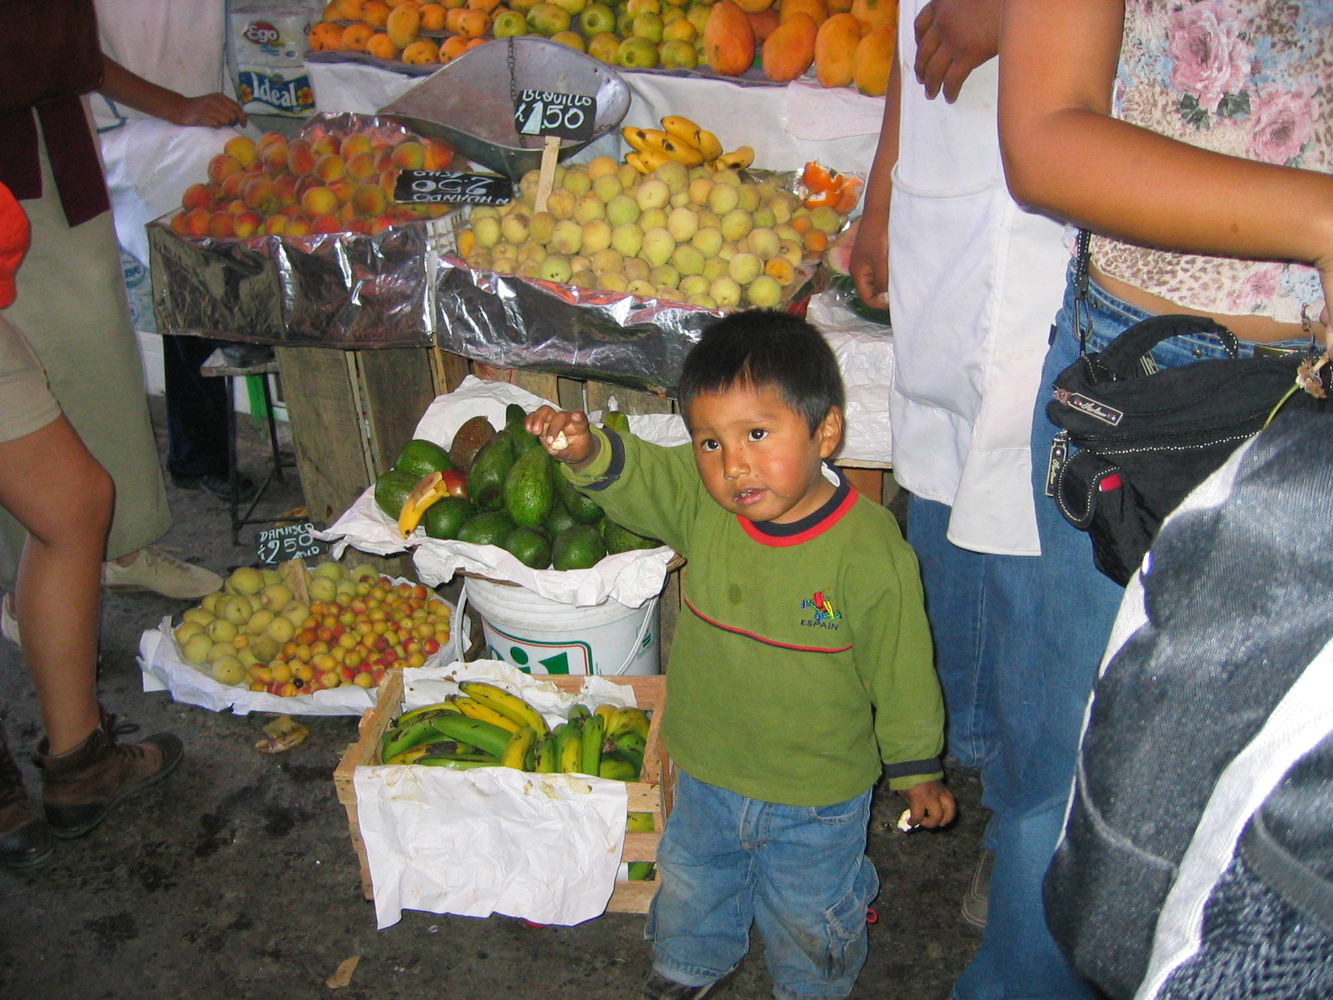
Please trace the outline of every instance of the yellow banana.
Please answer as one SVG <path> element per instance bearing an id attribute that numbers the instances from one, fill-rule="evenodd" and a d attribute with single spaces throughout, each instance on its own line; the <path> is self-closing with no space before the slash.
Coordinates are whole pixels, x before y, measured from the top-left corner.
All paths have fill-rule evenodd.
<path id="1" fill-rule="evenodd" d="M 661 150 L 648 149 L 627 154 L 626 161 L 635 167 L 640 173 L 647 174 L 651 173 L 664 163 L 673 162 L 671 157 Z"/>
<path id="2" fill-rule="evenodd" d="M 646 148 L 637 151 L 642 154 L 660 152 L 670 159 L 688 166 L 700 165 L 703 161 L 703 157 L 699 150 L 661 130 L 638 130 Z"/>
<path id="3" fill-rule="evenodd" d="M 629 812 L 627 816 L 627 832 L 653 832 L 655 828 L 654 814 L 649 812 Z"/>
<path id="4" fill-rule="evenodd" d="M 649 729 L 649 721 L 645 713 L 637 708 L 622 707 L 615 709 L 606 723 L 606 734 L 608 738 L 630 731 L 636 732 L 646 740 Z"/>
<path id="5" fill-rule="evenodd" d="M 609 704 L 602 704 L 597 706 L 594 714 L 603 718 L 604 723 L 609 725 L 610 719 L 616 708 Z"/>
<path id="6" fill-rule="evenodd" d="M 523 770 L 525 757 L 537 738 L 537 733 L 530 727 L 525 726 L 512 735 L 499 759 L 501 766 Z"/>
<path id="7" fill-rule="evenodd" d="M 449 495 L 440 472 L 430 472 L 421 478 L 404 504 L 398 518 L 398 526 L 403 538 L 411 535 L 430 506 L 438 500 Z"/>
<path id="8" fill-rule="evenodd" d="M 427 745 L 418 745 L 403 751 L 389 758 L 384 764 L 388 765 L 411 764 L 430 752 L 430 747 Z"/>
<path id="9" fill-rule="evenodd" d="M 458 685 L 464 694 L 506 716 L 524 726 L 530 727 L 539 735 L 545 735 L 549 727 L 539 712 L 521 698 L 497 686 L 478 681 L 463 681 Z"/>
<path id="10" fill-rule="evenodd" d="M 683 116 L 675 115 L 661 117 L 661 123 L 663 130 L 697 149 L 701 149 L 698 139 L 698 134 L 703 130 L 695 122 Z"/>
<path id="11" fill-rule="evenodd" d="M 712 169 L 717 170 L 729 168 L 734 169 L 744 169 L 750 166 L 754 159 L 754 151 L 751 146 L 745 145 L 718 157 L 709 164 Z"/>
<path id="12" fill-rule="evenodd" d="M 574 773 L 580 771 L 582 764 L 582 749 L 581 732 L 578 726 L 567 724 L 563 724 L 555 730 L 556 740 L 556 768 L 561 773 Z"/>
<path id="13" fill-rule="evenodd" d="M 522 727 L 521 723 L 470 697 L 457 697 L 453 702 L 459 712 L 467 717 L 487 722 L 502 728 L 511 733 L 517 732 Z"/>
<path id="14" fill-rule="evenodd" d="M 662 130 L 631 127 L 624 127 L 621 131 L 624 139 L 631 148 L 641 152 L 651 148 L 656 148 L 656 143 L 666 138 L 668 134 Z"/>
<path id="15" fill-rule="evenodd" d="M 403 714 L 394 721 L 394 726 L 400 728 L 405 726 L 416 720 L 424 717 L 428 718 L 442 712 L 457 711 L 456 707 L 447 701 L 422 707 Z"/>
<path id="16" fill-rule="evenodd" d="M 701 129 L 698 134 L 698 140 L 697 145 L 705 161 L 711 161 L 722 155 L 724 151 L 719 139 L 710 131 Z"/>

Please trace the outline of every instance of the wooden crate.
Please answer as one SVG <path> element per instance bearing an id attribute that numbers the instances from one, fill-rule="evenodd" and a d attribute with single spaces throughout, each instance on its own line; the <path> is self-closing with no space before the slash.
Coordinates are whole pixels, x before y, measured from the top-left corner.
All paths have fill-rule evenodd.
<path id="1" fill-rule="evenodd" d="M 633 687 L 639 707 L 652 712 L 647 747 L 639 781 L 627 783 L 629 812 L 653 812 L 655 832 L 626 832 L 622 856 L 624 862 L 655 861 L 661 831 L 671 808 L 674 786 L 670 761 L 661 744 L 660 727 L 665 701 L 665 676 L 607 677 L 610 682 Z M 344 754 L 333 775 L 338 797 L 347 811 L 351 841 L 359 861 L 363 893 L 367 899 L 373 899 L 373 888 L 364 844 L 359 827 L 354 780 L 356 767 L 379 765 L 382 736 L 400 712 L 403 692 L 402 671 L 390 671 L 381 686 L 377 706 L 364 712 L 358 727 L 359 738 Z M 637 881 L 618 880 L 607 906 L 608 912 L 645 913 L 658 885 L 655 871 L 652 879 Z M 582 676 L 550 676 L 546 678 L 563 691 L 573 693 L 582 688 Z"/>

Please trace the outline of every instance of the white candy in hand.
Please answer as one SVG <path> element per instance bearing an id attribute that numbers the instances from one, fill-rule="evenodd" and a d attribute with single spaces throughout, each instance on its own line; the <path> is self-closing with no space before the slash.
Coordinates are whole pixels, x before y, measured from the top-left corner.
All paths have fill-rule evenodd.
<path id="1" fill-rule="evenodd" d="M 897 827 L 901 832 L 908 833 L 913 831 L 916 827 L 911 821 L 911 809 L 910 807 L 902 813 L 897 822 Z"/>
<path id="2" fill-rule="evenodd" d="M 559 451 L 565 450 L 568 446 L 568 441 L 562 430 L 551 443 L 552 450 Z"/>

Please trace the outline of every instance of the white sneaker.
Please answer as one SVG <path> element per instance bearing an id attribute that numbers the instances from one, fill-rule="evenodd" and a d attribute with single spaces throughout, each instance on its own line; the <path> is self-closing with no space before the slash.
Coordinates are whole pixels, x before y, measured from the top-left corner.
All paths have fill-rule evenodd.
<path id="1" fill-rule="evenodd" d="M 198 599 L 222 588 L 224 581 L 218 574 L 175 558 L 156 548 L 146 546 L 139 553 L 135 561 L 126 567 L 112 560 L 102 564 L 102 583 L 107 589 L 119 591 L 151 591 L 167 597 L 181 599 Z"/>
<path id="2" fill-rule="evenodd" d="M 22 646 L 19 627 L 14 610 L 13 595 L 7 592 L 0 603 L 0 634 L 16 646 Z"/>

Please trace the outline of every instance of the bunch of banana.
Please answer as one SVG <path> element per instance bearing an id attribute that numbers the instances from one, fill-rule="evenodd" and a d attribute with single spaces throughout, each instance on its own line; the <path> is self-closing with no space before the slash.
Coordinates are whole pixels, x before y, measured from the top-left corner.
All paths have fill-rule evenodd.
<path id="1" fill-rule="evenodd" d="M 704 165 L 714 171 L 728 168 L 741 170 L 753 163 L 754 151 L 750 146 L 742 146 L 731 152 L 725 152 L 718 138 L 689 119 L 677 114 L 661 118 L 662 129 L 622 128 L 622 136 L 633 151 L 626 156 L 626 161 L 641 173 L 650 174 L 666 161 L 676 161 L 688 167 Z"/>

